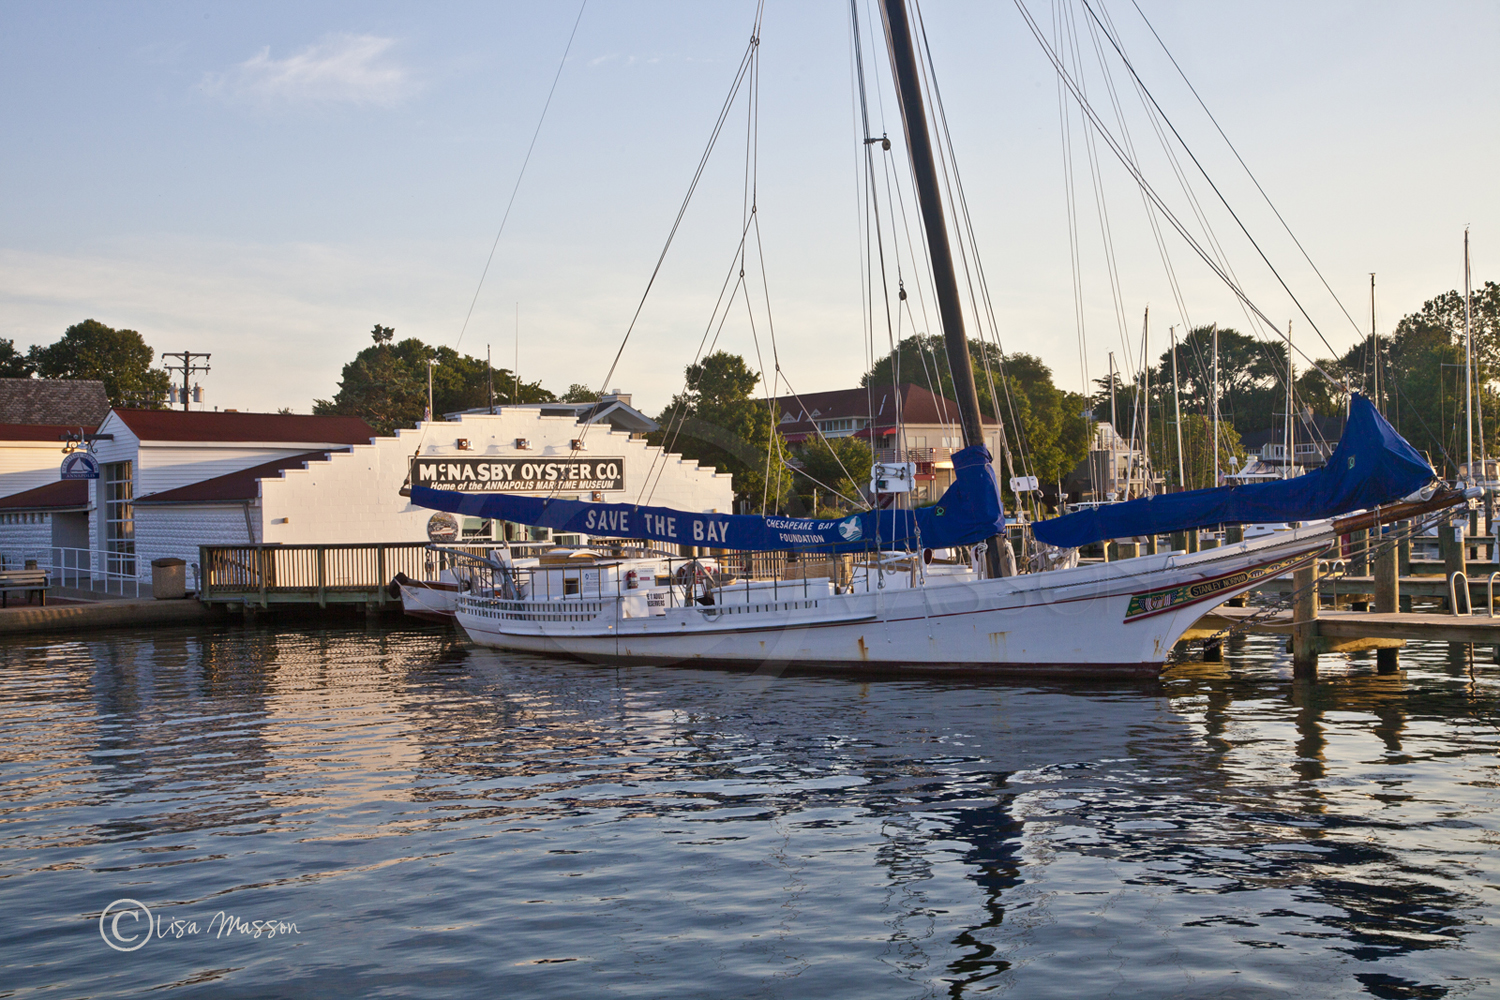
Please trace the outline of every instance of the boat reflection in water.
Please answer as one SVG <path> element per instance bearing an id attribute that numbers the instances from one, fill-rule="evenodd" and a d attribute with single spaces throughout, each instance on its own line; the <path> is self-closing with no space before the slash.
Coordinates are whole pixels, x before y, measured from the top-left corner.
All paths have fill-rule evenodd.
<path id="1" fill-rule="evenodd" d="M 1496 947 L 1495 749 L 1493 668 L 1450 667 L 1443 647 L 1406 649 L 1400 677 L 1327 657 L 1323 681 L 1297 683 L 1271 638 L 1229 640 L 1224 664 L 1177 663 L 1157 683 L 1002 686 L 646 668 L 610 669 L 474 649 L 444 630 L 235 628 L 201 636 L 165 629 L 89 641 L 33 639 L 0 644 L 0 756 L 7 784 L 0 904 L 13 916 L 5 945 L 9 986 L 35 996 L 134 993 L 175 984 L 211 983 L 216 995 L 392 991 L 406 995 L 688 995 L 965 996 L 1001 988 L 1023 996 L 1166 995 L 1471 996 L 1489 982 Z M 229 914 L 296 921 L 286 940 L 152 940 L 149 961 L 122 962 L 101 943 L 97 916 L 115 898 L 138 899 L 167 920 Z"/>

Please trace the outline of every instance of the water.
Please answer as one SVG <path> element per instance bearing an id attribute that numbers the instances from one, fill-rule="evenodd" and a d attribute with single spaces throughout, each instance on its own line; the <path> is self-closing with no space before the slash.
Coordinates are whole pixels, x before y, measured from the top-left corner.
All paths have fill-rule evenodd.
<path id="1" fill-rule="evenodd" d="M 1453 660 L 1443 644 L 1406 650 L 1403 677 L 1377 677 L 1372 662 L 1325 656 L 1322 681 L 1296 684 L 1273 639 L 1250 639 L 1229 650 L 1228 663 L 1177 665 L 1157 684 L 1120 687 L 914 683 L 640 668 L 619 670 L 476 650 L 444 630 L 281 627 L 13 639 L 0 647 L 0 997 L 127 997 L 170 986 L 173 996 L 630 997 L 1454 997 L 1498 994 L 1497 667 Z M 137 911 L 113 922 L 117 952 L 103 939 L 124 898 L 145 904 L 163 936 L 146 937 Z"/>

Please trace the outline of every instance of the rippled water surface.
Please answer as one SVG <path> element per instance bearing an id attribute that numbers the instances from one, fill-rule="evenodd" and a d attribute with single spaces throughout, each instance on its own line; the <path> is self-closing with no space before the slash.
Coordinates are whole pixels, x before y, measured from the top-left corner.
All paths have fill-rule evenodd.
<path id="1" fill-rule="evenodd" d="M 1373 662 L 1325 656 L 1321 681 L 1296 684 L 1273 639 L 1247 639 L 1223 663 L 1173 666 L 1159 684 L 1119 687 L 947 684 L 593 666 L 478 650 L 447 630 L 281 627 L 143 631 L 9 640 L 0 650 L 0 997 L 127 996 L 171 986 L 176 996 L 645 997 L 1293 997 L 1500 996 L 1500 863 L 1497 859 L 1497 669 L 1487 648 L 1473 666 L 1442 644 L 1405 650 L 1402 676 L 1377 677 Z"/>

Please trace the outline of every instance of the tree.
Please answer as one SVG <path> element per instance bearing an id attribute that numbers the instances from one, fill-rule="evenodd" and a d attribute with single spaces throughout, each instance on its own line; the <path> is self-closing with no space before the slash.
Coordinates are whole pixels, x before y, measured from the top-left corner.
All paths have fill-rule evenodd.
<path id="1" fill-rule="evenodd" d="M 102 382 L 111 407 L 165 408 L 169 385 L 169 373 L 151 366 L 157 355 L 137 331 L 109 327 L 91 318 L 69 327 L 58 341 L 45 347 L 35 346 L 28 351 L 27 362 L 42 378 L 97 380 Z"/>
<path id="2" fill-rule="evenodd" d="M 34 371 L 34 367 L 26 355 L 17 350 L 12 340 L 0 338 L 0 377 L 9 378 L 23 378 L 30 377 Z"/>
<path id="3" fill-rule="evenodd" d="M 1451 290 L 1425 302 L 1420 310 L 1403 318 L 1383 346 L 1387 360 L 1383 380 L 1388 415 L 1399 432 L 1419 450 L 1426 453 L 1440 473 L 1453 475 L 1466 459 L 1464 368 L 1464 295 Z M 1496 376 L 1500 374 L 1500 283 L 1486 282 L 1473 293 L 1470 305 L 1475 380 L 1478 386 L 1474 435 L 1476 453 L 1480 450 L 1479 422 L 1482 418 L 1485 446 L 1493 455 L 1500 428 L 1500 401 L 1496 397 Z"/>
<path id="4" fill-rule="evenodd" d="M 867 441 L 850 436 L 825 439 L 818 437 L 810 439 L 796 453 L 801 466 L 794 488 L 804 507 L 813 517 L 837 518 L 850 510 L 865 508 L 863 489 L 868 487 L 868 476 L 873 464 L 873 453 Z"/>
<path id="5" fill-rule="evenodd" d="M 1009 463 L 1017 475 L 1036 475 L 1042 484 L 1056 483 L 1084 459 L 1089 448 L 1090 428 L 1082 414 L 1089 404 L 1084 395 L 1063 391 L 1054 384 L 1051 370 L 1036 357 L 1025 353 L 1004 355 L 991 343 L 970 339 L 969 352 L 981 414 L 999 418 L 1005 427 L 1005 443 L 1010 452 Z M 889 385 L 896 381 L 913 383 L 952 400 L 955 394 L 942 337 L 931 335 L 915 335 L 900 342 L 897 349 L 878 361 L 861 379 L 861 385 Z M 1107 382 L 1103 397 L 1108 398 Z"/>
<path id="6" fill-rule="evenodd" d="M 575 383 L 570 385 L 568 389 L 561 397 L 561 402 L 578 403 L 596 400 L 599 396 L 588 385 Z"/>
<path id="7" fill-rule="evenodd" d="M 758 509 L 779 510 L 792 491 L 792 474 L 785 461 L 790 457 L 785 441 L 776 429 L 767 402 L 750 397 L 760 377 L 750 370 L 742 357 L 721 351 L 685 368 L 686 389 L 674 397 L 657 420 L 662 429 L 649 436 L 649 442 L 732 474 L 736 500 L 748 500 Z"/>
<path id="8" fill-rule="evenodd" d="M 432 370 L 432 391 L 435 419 L 444 413 L 487 407 L 491 382 L 496 405 L 524 402 L 550 402 L 556 398 L 538 383 L 517 382 L 511 371 L 489 368 L 484 360 L 460 354 L 448 347 L 433 348 L 413 337 L 395 343 L 393 328 L 376 324 L 371 333 L 373 343 L 343 367 L 339 390 L 332 400 L 315 400 L 313 412 L 320 415 L 338 414 L 362 417 L 380 434 L 387 435 L 401 427 L 412 426 L 422 419 L 428 403 L 428 361 L 438 362 Z"/>

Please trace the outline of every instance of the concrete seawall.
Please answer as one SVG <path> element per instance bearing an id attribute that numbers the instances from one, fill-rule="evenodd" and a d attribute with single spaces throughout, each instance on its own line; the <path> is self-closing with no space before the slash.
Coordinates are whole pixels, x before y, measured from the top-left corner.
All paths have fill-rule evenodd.
<path id="1" fill-rule="evenodd" d="M 185 624 L 226 618 L 222 612 L 209 609 L 196 600 L 143 600 L 114 600 L 95 603 L 55 605 L 44 607 L 16 607 L 0 610 L 0 636 L 14 634 L 50 631 L 81 631 L 103 628 L 164 624 Z"/>

